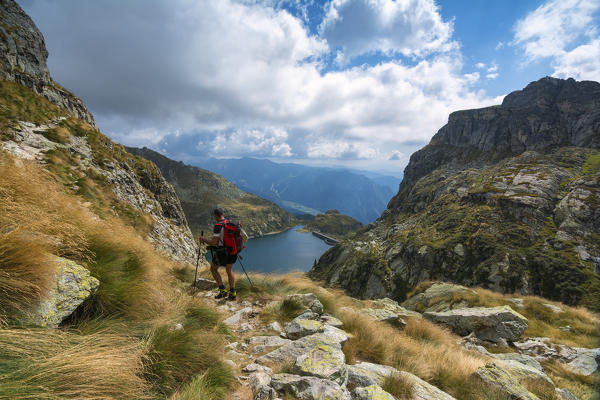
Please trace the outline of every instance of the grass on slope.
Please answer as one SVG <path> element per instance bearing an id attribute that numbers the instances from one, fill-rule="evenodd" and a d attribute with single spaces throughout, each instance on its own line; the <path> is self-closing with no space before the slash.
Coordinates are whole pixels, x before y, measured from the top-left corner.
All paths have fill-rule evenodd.
<path id="1" fill-rule="evenodd" d="M 232 372 L 222 364 L 224 338 L 219 315 L 186 293 L 178 293 L 170 283 L 173 264 L 156 253 L 149 243 L 116 216 L 100 218 L 37 164 L 14 159 L 0 151 L 0 308 L 0 399 L 51 398 L 79 399 L 144 398 L 165 398 L 181 391 L 191 398 L 221 399 L 233 382 Z M 46 261 L 50 254 L 67 257 L 87 267 L 100 282 L 99 290 L 80 307 L 57 331 L 20 326 L 18 314 L 37 302 L 51 283 L 52 268 Z M 174 328 L 177 323 L 183 324 L 183 331 Z"/>
<path id="2" fill-rule="evenodd" d="M 320 287 L 318 283 L 298 274 L 268 276 L 255 274 L 250 276 L 255 285 L 251 287 L 243 275 L 238 277 L 237 286 L 240 299 L 267 303 L 273 300 L 280 300 L 274 305 L 263 309 L 261 319 L 264 324 L 273 321 L 288 322 L 302 311 L 281 300 L 287 294 L 312 292 L 320 299 L 326 311 L 340 318 L 344 323 L 343 329 L 354 335 L 343 348 L 348 363 L 367 361 L 389 365 L 416 375 L 461 400 L 497 399 L 506 400 L 502 395 L 491 391 L 472 375 L 475 370 L 492 360 L 480 353 L 469 351 L 457 344 L 459 338 L 446 329 L 422 319 L 408 318 L 406 328 L 401 331 L 384 322 L 377 322 L 357 312 L 368 303 L 347 296 L 341 291 Z M 524 299 L 525 309 L 516 309 L 529 319 L 529 328 L 523 336 L 548 336 L 557 343 L 564 343 L 574 346 L 599 347 L 598 316 L 583 308 L 577 308 L 531 296 L 518 296 Z M 568 372 L 559 364 L 548 363 L 545 368 L 558 387 L 567 388 L 582 398 L 591 398 L 599 388 L 598 377 L 586 377 Z M 474 305 L 487 306 L 508 305 L 516 307 L 509 299 L 514 297 L 476 288 L 477 294 L 468 296 L 468 300 Z M 524 381 L 528 388 L 541 399 L 557 399 L 554 392 L 550 393 L 547 387 Z M 403 380 L 386 382 L 387 387 L 402 399 L 410 389 Z M 566 333 L 557 328 L 566 322 L 582 333 Z M 555 304 L 565 311 L 555 315 L 541 303 Z M 192 280 L 193 269 L 179 274 L 180 278 L 187 282 Z M 415 293 L 426 289 L 431 282 L 418 286 Z M 456 297 L 453 301 L 467 300 L 467 296 Z M 209 278 L 209 272 L 205 270 L 200 274 Z"/>

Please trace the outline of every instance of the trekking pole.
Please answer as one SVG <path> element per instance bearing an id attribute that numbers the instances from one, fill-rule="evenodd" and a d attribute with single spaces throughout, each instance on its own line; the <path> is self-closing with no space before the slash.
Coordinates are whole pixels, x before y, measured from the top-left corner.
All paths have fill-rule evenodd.
<path id="1" fill-rule="evenodd" d="M 240 264 L 241 265 L 244 272 L 252 288 L 254 288 L 254 286 L 245 269 L 241 261 L 242 258 L 241 255 L 238 255 L 238 260 Z"/>
<path id="2" fill-rule="evenodd" d="M 197 278 L 197 273 L 199 264 L 200 252 L 200 245 L 199 243 L 199 247 L 198 251 L 196 267 L 194 281 L 192 285 L 192 287 L 194 287 L 196 286 Z M 203 236 L 203 231 L 201 231 L 201 236 Z"/>

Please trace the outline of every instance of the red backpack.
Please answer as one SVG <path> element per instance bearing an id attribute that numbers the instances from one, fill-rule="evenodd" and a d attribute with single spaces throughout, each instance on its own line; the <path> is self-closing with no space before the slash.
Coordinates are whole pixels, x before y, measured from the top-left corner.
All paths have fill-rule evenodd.
<path id="1" fill-rule="evenodd" d="M 228 249 L 230 255 L 235 255 L 242 251 L 245 246 L 245 236 L 247 239 L 247 236 L 243 230 L 242 225 L 238 223 L 234 223 L 226 219 L 225 219 L 218 223 L 224 231 L 223 238 L 223 243 Z"/>

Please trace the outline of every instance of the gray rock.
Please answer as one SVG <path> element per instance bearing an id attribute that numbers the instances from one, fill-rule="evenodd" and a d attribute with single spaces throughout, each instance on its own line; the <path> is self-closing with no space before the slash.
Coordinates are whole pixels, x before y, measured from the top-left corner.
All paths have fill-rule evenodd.
<path id="1" fill-rule="evenodd" d="M 600 353 L 600 348 L 596 349 L 574 348 L 572 349 L 576 351 L 576 356 L 572 360 L 567 363 L 567 366 L 574 372 L 581 375 L 588 376 L 594 374 L 598 369 L 598 364 L 597 360 Z"/>
<path id="2" fill-rule="evenodd" d="M 276 332 L 281 333 L 283 329 L 279 323 L 280 322 L 275 321 L 267 325 L 263 330 L 267 331 L 271 330 Z"/>
<path id="3" fill-rule="evenodd" d="M 488 353 L 496 359 L 510 361 L 515 361 L 528 366 L 537 370 L 541 372 L 543 371 L 541 364 L 534 358 L 530 356 L 524 354 L 516 353 L 502 353 L 494 354 Z"/>
<path id="4" fill-rule="evenodd" d="M 273 363 L 282 364 L 295 362 L 296 358 L 301 355 L 306 353 L 315 346 L 322 344 L 334 346 L 340 349 L 343 338 L 333 335 L 329 335 L 322 333 L 317 333 L 294 341 L 256 359 L 255 362 L 259 364 L 268 364 Z"/>
<path id="5" fill-rule="evenodd" d="M 336 342 L 340 343 L 342 345 L 347 342 L 347 340 L 353 337 L 353 335 L 345 331 L 330 325 L 324 325 L 323 335 L 327 336 Z"/>
<path id="6" fill-rule="evenodd" d="M 271 382 L 271 376 L 264 372 L 257 372 L 252 374 L 249 380 L 249 385 L 252 390 L 253 394 L 253 400 L 271 400 L 275 398 L 277 394 L 274 389 L 269 386 Z"/>
<path id="7" fill-rule="evenodd" d="M 563 309 L 555 305 L 548 303 L 543 303 L 543 305 L 550 309 L 552 311 L 556 314 L 563 312 Z"/>
<path id="8" fill-rule="evenodd" d="M 504 370 L 508 371 L 511 375 L 519 380 L 526 379 L 544 384 L 547 383 L 554 386 L 553 382 L 543 371 L 529 365 L 524 364 L 520 362 L 513 360 L 504 360 L 502 361 L 498 361 L 498 363 Z"/>
<path id="9" fill-rule="evenodd" d="M 539 400 L 539 398 L 525 389 L 511 374 L 496 364 L 490 363 L 484 367 L 477 369 L 474 374 L 487 385 L 503 393 L 511 399 L 520 400 Z"/>
<path id="10" fill-rule="evenodd" d="M 328 314 L 323 314 L 321 317 L 321 322 L 322 322 L 326 325 L 332 326 L 337 328 L 341 328 L 343 326 L 343 322 L 337 318 Z"/>
<path id="11" fill-rule="evenodd" d="M 562 389 L 557 388 L 556 387 L 555 392 L 562 400 L 579 400 L 574 394 L 567 389 L 566 388 Z"/>
<path id="12" fill-rule="evenodd" d="M 395 400 L 394 396 L 393 396 L 382 389 L 380 386 L 372 385 L 373 386 L 360 387 L 356 388 L 351 392 L 352 400 Z"/>
<path id="13" fill-rule="evenodd" d="M 73 261 L 64 258 L 56 257 L 52 257 L 51 260 L 56 266 L 56 272 L 54 278 L 54 284 L 41 301 L 35 308 L 28 313 L 27 318 L 27 322 L 44 327 L 57 327 L 62 321 L 65 318 L 72 314 L 75 309 L 97 289 L 100 283 L 96 278 L 92 277 L 90 273 L 87 269 Z"/>
<path id="14" fill-rule="evenodd" d="M 424 317 L 436 323 L 442 324 L 448 327 L 454 332 L 462 336 L 466 335 L 472 332 L 480 339 L 498 343 L 503 339 L 510 341 L 518 340 L 527 327 L 527 319 L 507 306 L 501 306 L 499 307 L 487 308 L 481 307 L 456 309 L 443 312 L 428 312 L 424 313 Z"/>
<path id="15" fill-rule="evenodd" d="M 354 365 L 347 366 L 348 374 L 347 388 L 351 389 L 358 387 L 365 387 L 375 385 L 381 385 L 385 380 L 393 374 L 399 373 L 399 371 L 390 366 L 383 365 L 366 362 L 361 362 Z"/>
<path id="16" fill-rule="evenodd" d="M 351 400 L 350 395 L 346 390 L 336 383 L 331 381 L 310 376 L 302 376 L 287 374 L 277 374 L 272 377 L 271 386 L 280 394 L 290 394 L 296 398 L 302 400 Z"/>
<path id="17" fill-rule="evenodd" d="M 468 307 L 468 303 L 456 302 L 452 301 L 455 294 L 460 293 L 466 293 L 475 294 L 476 292 L 463 286 L 444 282 L 435 283 L 424 291 L 411 297 L 402 303 L 402 306 L 409 310 L 418 311 L 425 311 L 436 312 L 445 311 L 458 308 Z"/>
<path id="18" fill-rule="evenodd" d="M 254 363 L 253 363 L 246 365 L 242 370 L 242 372 L 248 373 L 259 372 L 264 372 L 270 375 L 272 375 L 272 371 L 269 367 Z"/>
<path id="19" fill-rule="evenodd" d="M 248 338 L 248 345 L 261 345 L 267 347 L 278 347 L 282 346 L 291 342 L 289 339 L 285 339 L 278 336 L 256 336 Z"/>
<path id="20" fill-rule="evenodd" d="M 295 319 L 285 327 L 285 332 L 287 337 L 294 340 L 319 332 L 323 332 L 324 328 L 324 324 L 319 321 L 303 319 Z"/>
<path id="21" fill-rule="evenodd" d="M 203 278 L 198 278 L 195 283 L 194 287 L 199 290 L 210 290 L 218 288 L 218 284 L 215 281 Z"/>
<path id="22" fill-rule="evenodd" d="M 455 398 L 432 385 L 424 381 L 418 377 L 414 375 L 407 372 L 401 371 L 400 376 L 405 379 L 407 383 L 411 386 L 412 394 L 411 400 L 456 400 Z"/>
<path id="23" fill-rule="evenodd" d="M 298 356 L 292 368 L 292 372 L 299 375 L 312 376 L 333 381 L 343 386 L 346 382 L 347 378 L 347 369 L 345 363 L 345 356 L 339 347 L 321 344 L 314 347 L 304 354 Z"/>
<path id="24" fill-rule="evenodd" d="M 516 347 L 524 353 L 534 357 L 539 360 L 559 359 L 561 358 L 558 351 L 550 345 L 549 338 L 530 338 L 523 342 L 514 342 L 515 347 Z"/>
<path id="25" fill-rule="evenodd" d="M 247 314 L 253 311 L 251 307 L 246 307 L 236 312 L 231 316 L 224 320 L 223 319 L 223 323 L 229 326 L 232 326 L 240 323 L 242 317 Z"/>
<path id="26" fill-rule="evenodd" d="M 287 295 L 284 299 L 284 301 L 288 301 L 296 303 L 302 307 L 309 309 L 315 313 L 321 315 L 323 312 L 323 307 L 322 303 L 318 300 L 317 296 L 312 293 L 308 293 L 306 294 L 295 294 Z"/>
<path id="27" fill-rule="evenodd" d="M 303 312 L 294 319 L 314 320 L 320 320 L 320 315 L 310 310 L 306 310 Z"/>

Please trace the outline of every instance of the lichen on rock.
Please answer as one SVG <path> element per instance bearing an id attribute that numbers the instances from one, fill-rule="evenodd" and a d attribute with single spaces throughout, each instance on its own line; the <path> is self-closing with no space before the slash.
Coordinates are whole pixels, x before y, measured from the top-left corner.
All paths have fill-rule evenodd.
<path id="1" fill-rule="evenodd" d="M 56 273 L 54 283 L 51 289 L 44 297 L 37 307 L 29 312 L 27 322 L 44 327 L 56 327 L 67 317 L 85 300 L 94 293 L 100 284 L 98 280 L 92 276 L 87 269 L 71 260 L 59 257 L 54 257 L 53 260 L 56 264 Z"/>

